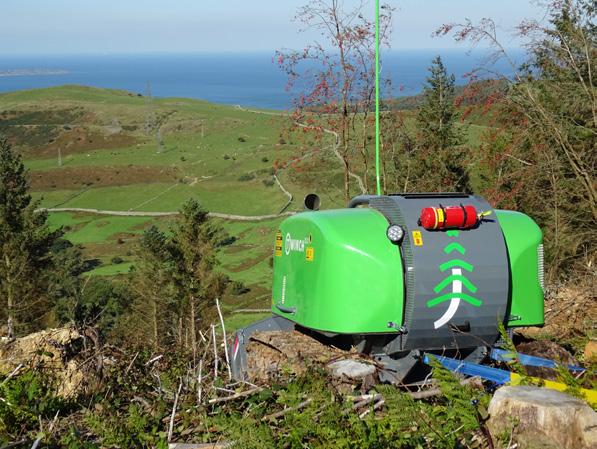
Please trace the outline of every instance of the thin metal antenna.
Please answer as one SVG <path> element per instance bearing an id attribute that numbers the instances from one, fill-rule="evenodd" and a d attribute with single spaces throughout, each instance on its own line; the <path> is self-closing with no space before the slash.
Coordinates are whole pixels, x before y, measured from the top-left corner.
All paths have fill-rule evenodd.
<path id="1" fill-rule="evenodd" d="M 380 97 L 379 93 L 380 87 L 379 85 L 380 59 L 379 51 L 380 53 L 380 37 L 379 0 L 376 0 L 375 34 L 375 154 L 376 176 L 376 187 L 377 195 L 381 195 L 380 166 L 380 109 L 379 105 L 380 101 Z"/>

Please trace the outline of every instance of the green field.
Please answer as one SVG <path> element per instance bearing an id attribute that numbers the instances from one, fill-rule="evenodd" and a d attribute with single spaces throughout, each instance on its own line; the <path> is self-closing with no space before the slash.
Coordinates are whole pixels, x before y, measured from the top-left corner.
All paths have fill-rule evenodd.
<path id="1" fill-rule="evenodd" d="M 278 178 L 294 198 L 287 210 L 301 211 L 303 196 L 314 190 L 321 195 L 324 208 L 343 207 L 341 166 L 329 148 L 331 138 L 318 143 L 304 141 L 288 142 L 280 133 L 289 120 L 282 115 L 265 114 L 183 98 L 149 99 L 128 92 L 77 86 L 64 86 L 53 88 L 0 94 L 0 132 L 22 153 L 31 176 L 33 195 L 42 207 L 97 209 L 110 211 L 161 212 L 176 212 L 184 201 L 193 197 L 212 212 L 251 216 L 277 214 L 288 204 L 288 198 L 273 180 L 273 168 L 276 162 L 309 153 L 303 172 L 294 169 L 278 170 Z M 114 276 L 126 274 L 135 262 L 135 242 L 144 229 L 153 224 L 167 230 L 173 218 L 97 215 L 78 212 L 51 212 L 48 223 L 54 228 L 62 227 L 68 239 L 81 247 L 86 258 L 95 260 L 98 266 L 88 274 L 96 276 Z M 278 220 L 241 222 L 220 220 L 222 225 L 236 240 L 221 250 L 219 256 L 221 268 L 232 280 L 241 282 L 250 288 L 250 293 L 224 299 L 226 311 L 236 308 L 267 307 L 269 303 L 270 267 L 272 237 L 279 224 Z M 470 143 L 476 144 L 486 127 L 478 125 L 465 125 Z M 231 325 L 236 326 L 258 317 L 233 314 Z M 408 118 L 408 126 L 414 126 L 414 120 Z"/>

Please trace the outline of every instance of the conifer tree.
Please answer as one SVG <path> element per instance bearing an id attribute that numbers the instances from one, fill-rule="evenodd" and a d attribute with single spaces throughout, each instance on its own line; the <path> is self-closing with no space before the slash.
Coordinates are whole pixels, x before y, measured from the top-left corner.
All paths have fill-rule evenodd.
<path id="1" fill-rule="evenodd" d="M 172 258 L 175 264 L 175 274 L 177 286 L 181 296 L 179 312 L 179 329 L 178 336 L 181 346 L 189 346 L 195 351 L 199 328 L 201 327 L 201 317 L 213 304 L 213 299 L 222 293 L 226 282 L 225 277 L 214 270 L 217 264 L 216 249 L 222 235 L 222 230 L 209 219 L 207 211 L 195 200 L 191 199 L 184 204 L 181 209 L 181 217 L 173 232 L 171 243 Z"/>
<path id="2" fill-rule="evenodd" d="M 53 298 L 53 305 L 56 321 L 61 324 L 76 324 L 77 309 L 81 302 L 85 284 L 80 276 L 85 271 L 86 265 L 80 249 L 67 240 L 61 238 L 54 247 L 55 256 L 54 258 L 55 268 L 52 274 L 52 285 L 49 292 Z"/>
<path id="3" fill-rule="evenodd" d="M 454 105 L 455 93 L 455 75 L 449 75 L 439 55 L 433 61 L 429 69 L 430 75 L 427 79 L 427 85 L 424 89 L 423 96 L 423 104 L 418 113 L 417 122 L 419 128 L 421 146 L 431 150 L 443 150 L 461 143 L 462 137 L 455 125 L 458 116 Z"/>
<path id="4" fill-rule="evenodd" d="M 517 28 L 521 45 L 526 51 L 526 63 L 517 69 L 514 58 L 499 39 L 495 22 L 488 17 L 476 23 L 468 19 L 461 23 L 446 24 L 436 31 L 437 35 L 452 34 L 456 41 L 487 46 L 490 57 L 485 65 L 477 69 L 497 75 L 505 89 L 485 99 L 482 110 L 491 114 L 494 129 L 482 137 L 482 145 L 477 157 L 481 192 L 495 207 L 519 210 L 532 216 L 543 230 L 548 279 L 566 278 L 573 272 L 594 275 L 597 234 L 597 79 L 597 26 L 597 8 L 594 0 L 550 0 L 543 3 L 545 8 L 542 20 L 524 20 Z M 496 71 L 495 61 L 505 61 L 512 70 L 500 75 Z"/>
<path id="5" fill-rule="evenodd" d="M 176 293 L 173 280 L 173 263 L 167 236 L 155 226 L 151 226 L 144 233 L 139 241 L 138 252 L 139 261 L 134 268 L 131 284 L 131 288 L 136 298 L 133 308 L 133 317 L 135 332 L 144 343 L 148 342 L 156 349 L 167 343 L 171 342 L 174 336 L 173 330 L 176 324 L 177 320 L 173 318 L 173 311 L 176 300 Z"/>
<path id="6" fill-rule="evenodd" d="M 455 96 L 455 76 L 448 74 L 440 56 L 436 56 L 429 69 L 430 74 L 423 92 L 423 103 L 417 115 L 418 134 L 417 139 L 417 153 L 412 176 L 414 181 L 411 186 L 428 191 L 456 191 L 467 192 L 471 191 L 469 176 L 467 167 L 468 163 L 467 148 L 462 147 L 463 136 L 457 125 L 458 113 L 454 104 Z"/>
<path id="7" fill-rule="evenodd" d="M 2 309 L 0 313 L 7 323 L 7 334 L 9 338 L 14 337 L 16 331 L 33 329 L 40 326 L 42 317 L 48 310 L 47 288 L 49 280 L 49 270 L 52 265 L 52 247 L 62 231 L 50 231 L 47 225 L 47 212 L 36 212 L 37 202 L 33 202 L 29 192 L 29 183 L 26 170 L 20 156 L 12 151 L 11 147 L 6 140 L 0 139 L 0 302 Z"/>
<path id="8" fill-rule="evenodd" d="M 216 271 L 217 264 L 216 251 L 224 237 L 222 229 L 210 220 L 207 213 L 196 200 L 190 200 L 181 207 L 179 219 L 171 231 L 171 235 L 167 235 L 154 226 L 147 229 L 140 240 L 138 256 L 139 262 L 134 270 L 131 286 L 136 298 L 131 319 L 136 322 L 135 331 L 144 343 L 149 342 L 157 349 L 173 342 L 182 348 L 195 350 L 198 336 L 206 313 L 213 309 L 214 299 L 223 292 L 227 281 L 226 277 Z"/>
<path id="9" fill-rule="evenodd" d="M 100 277 L 81 277 L 83 273 L 90 270 L 90 262 L 84 259 L 80 248 L 73 245 L 68 240 L 60 239 L 54 247 L 54 267 L 51 274 L 51 284 L 49 290 L 53 300 L 54 317 L 58 325 L 70 324 L 82 328 L 95 328 L 93 334 L 99 338 L 105 337 L 116 325 L 130 300 L 130 295 L 125 285 L 116 281 L 109 281 Z"/>

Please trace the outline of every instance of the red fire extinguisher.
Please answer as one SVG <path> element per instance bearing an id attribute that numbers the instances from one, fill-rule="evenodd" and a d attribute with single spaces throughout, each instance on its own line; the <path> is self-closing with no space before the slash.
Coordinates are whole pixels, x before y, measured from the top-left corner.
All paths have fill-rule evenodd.
<path id="1" fill-rule="evenodd" d="M 449 206 L 444 207 L 440 203 L 440 207 L 426 207 L 421 210 L 421 215 L 418 223 L 427 230 L 460 229 L 470 229 L 476 226 L 479 222 L 487 213 L 478 214 L 476 208 L 471 205 Z"/>

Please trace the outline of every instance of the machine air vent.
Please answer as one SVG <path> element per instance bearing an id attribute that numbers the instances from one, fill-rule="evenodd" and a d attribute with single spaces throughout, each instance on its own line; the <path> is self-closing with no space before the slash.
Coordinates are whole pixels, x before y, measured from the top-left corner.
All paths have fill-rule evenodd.
<path id="1" fill-rule="evenodd" d="M 539 244 L 537 248 L 538 271 L 538 279 L 543 292 L 545 292 L 544 268 L 544 248 L 543 244 Z"/>

